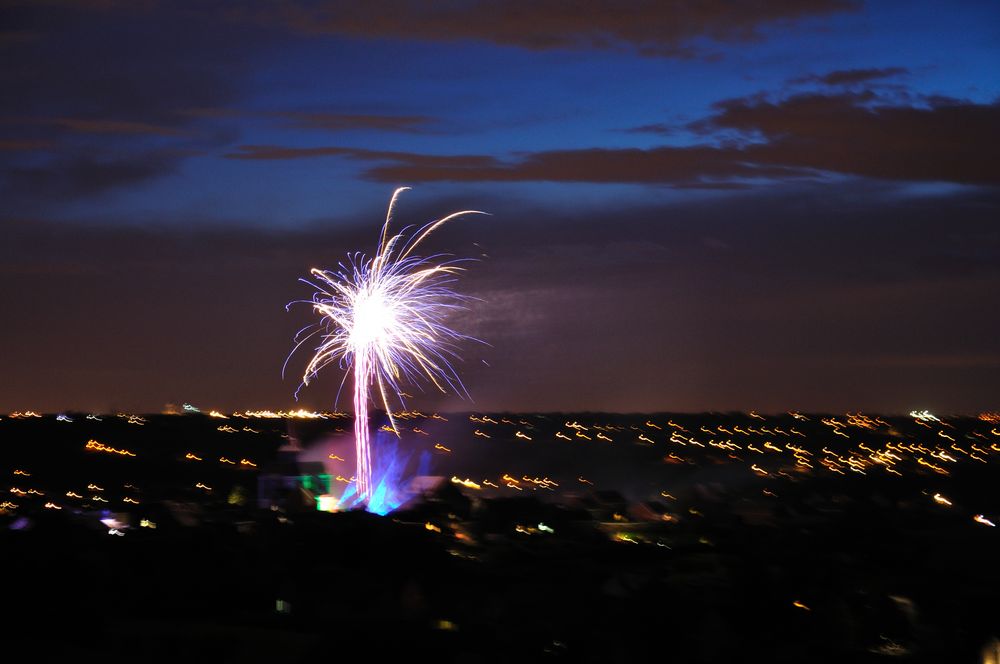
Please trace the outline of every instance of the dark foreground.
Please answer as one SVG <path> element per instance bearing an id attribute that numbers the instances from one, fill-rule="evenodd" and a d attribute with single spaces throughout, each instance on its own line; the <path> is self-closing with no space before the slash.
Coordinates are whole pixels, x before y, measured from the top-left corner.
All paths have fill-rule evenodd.
<path id="1" fill-rule="evenodd" d="M 80 503 L 60 494 L 60 509 L 44 507 L 55 495 L 31 468 L 13 478 L 23 495 L 0 515 L 0 537 L 5 583 L 0 619 L 9 656 L 27 646 L 23 661 L 238 662 L 316 662 L 362 656 L 369 661 L 498 662 L 502 661 L 687 662 L 987 662 L 982 652 L 1000 631 L 1000 541 L 988 518 L 996 505 L 994 460 L 964 463 L 922 455 L 945 473 L 898 462 L 901 474 L 816 472 L 827 441 L 807 439 L 796 444 L 799 463 L 765 465 L 728 483 L 683 481 L 674 462 L 664 461 L 675 489 L 643 501 L 579 481 L 571 490 L 484 492 L 444 479 L 406 509 L 381 517 L 358 511 L 329 514 L 312 509 L 306 492 L 284 495 L 261 510 L 251 482 L 241 480 L 249 495 L 215 489 L 216 498 L 187 499 L 160 486 L 135 502 L 104 509 L 82 487 Z M 959 449 L 986 451 L 992 425 L 969 421 L 942 428 Z M 908 446 L 925 444 L 889 424 L 883 435 L 845 429 L 863 449 L 905 438 Z M 692 473 L 722 466 L 691 452 L 682 466 Z M 42 465 L 41 458 L 20 458 L 14 463 Z M 521 485 L 538 487 L 537 479 L 523 475 Z M 849 460 L 847 446 L 828 453 Z M 86 471 L 111 479 L 105 467 Z M 693 437 L 693 420 L 682 422 Z M 177 449 L 194 445 L 190 436 Z"/>

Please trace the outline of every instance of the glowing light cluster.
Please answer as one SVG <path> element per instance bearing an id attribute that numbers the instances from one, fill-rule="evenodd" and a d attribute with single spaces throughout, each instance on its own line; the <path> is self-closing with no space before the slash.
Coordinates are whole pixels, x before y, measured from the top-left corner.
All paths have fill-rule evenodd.
<path id="1" fill-rule="evenodd" d="M 297 301 L 311 305 L 322 321 L 304 328 L 295 336 L 296 349 L 318 334 L 319 342 L 303 373 L 302 384 L 307 385 L 325 366 L 337 362 L 342 369 L 353 370 L 354 429 L 357 459 L 356 494 L 361 503 L 378 502 L 373 481 L 368 415 L 370 392 L 377 387 L 380 402 L 389 415 L 391 429 L 399 434 L 389 401 L 391 393 L 405 411 L 401 384 L 426 379 L 444 393 L 447 388 L 464 395 L 465 389 L 449 360 L 456 358 L 456 342 L 468 338 L 445 325 L 448 316 L 463 305 L 465 299 L 449 287 L 461 269 L 455 260 L 440 261 L 442 255 L 420 258 L 412 253 L 429 234 L 448 221 L 468 214 L 485 214 L 474 210 L 459 211 L 424 225 L 411 235 L 389 233 L 394 205 L 406 186 L 393 192 L 375 255 L 371 258 L 356 252 L 336 270 L 311 269 L 312 280 L 301 280 L 317 289 L 311 300 Z"/>
<path id="2" fill-rule="evenodd" d="M 121 448 L 121 449 L 109 446 L 92 439 L 86 443 L 85 448 L 90 451 L 96 451 L 117 454 L 123 456 L 135 457 L 136 454 L 126 449 Z"/>
<path id="3" fill-rule="evenodd" d="M 39 418 L 42 416 L 34 411 L 28 410 L 26 411 L 17 411 L 9 413 L 8 417 L 12 419 L 18 419 Z"/>
<path id="4" fill-rule="evenodd" d="M 288 410 L 290 411 L 280 410 L 277 411 L 269 410 L 244 411 L 242 414 L 238 413 L 233 414 L 234 417 L 241 417 L 263 419 L 327 419 L 332 417 L 343 416 L 340 413 L 332 414 L 309 411 L 304 409 Z"/>

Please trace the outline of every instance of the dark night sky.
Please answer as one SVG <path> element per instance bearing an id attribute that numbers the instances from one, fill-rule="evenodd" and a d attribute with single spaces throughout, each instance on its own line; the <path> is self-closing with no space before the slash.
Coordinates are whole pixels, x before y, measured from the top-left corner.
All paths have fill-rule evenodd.
<path id="1" fill-rule="evenodd" d="M 187 401 L 206 408 L 291 407 L 297 380 L 279 376 L 295 330 L 312 319 L 307 307 L 285 312 L 284 303 L 312 294 L 297 278 L 314 266 L 333 266 L 351 250 L 371 251 L 392 189 L 410 184 L 396 215 L 401 223 L 420 223 L 463 207 L 492 212 L 442 229 L 429 248 L 477 258 L 458 289 L 479 299 L 453 325 L 492 344 L 467 346 L 460 371 L 475 401 L 418 396 L 415 406 L 451 410 L 849 410 L 970 412 L 997 407 L 1000 382 L 1000 3 L 988 2 L 855 2 L 848 0 L 589 2 L 158 2 L 154 0 L 0 0 L 0 376 L 0 410 L 152 410 Z M 330 407 L 339 377 L 334 372 L 302 392 L 301 406 Z M 290 363 L 301 371 L 305 352 Z"/>

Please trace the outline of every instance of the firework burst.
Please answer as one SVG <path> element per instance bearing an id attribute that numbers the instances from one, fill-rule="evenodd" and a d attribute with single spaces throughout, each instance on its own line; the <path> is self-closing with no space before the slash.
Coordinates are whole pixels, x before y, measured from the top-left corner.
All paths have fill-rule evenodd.
<path id="1" fill-rule="evenodd" d="M 311 279 L 300 280 L 316 289 L 312 299 L 292 302 L 309 304 L 322 319 L 296 334 L 293 352 L 318 334 L 319 342 L 304 371 L 300 387 L 307 385 L 325 367 L 334 362 L 346 372 L 340 388 L 353 373 L 354 430 L 357 456 L 356 493 L 360 503 L 367 503 L 372 494 L 372 467 L 368 411 L 373 392 L 387 413 L 393 430 L 398 432 L 392 413 L 390 397 L 404 407 L 402 385 L 428 380 L 439 390 L 468 395 L 451 361 L 458 359 L 457 343 L 470 338 L 446 326 L 446 319 L 468 299 L 451 289 L 462 262 L 440 254 L 422 258 L 413 253 L 428 235 L 447 222 L 465 215 L 486 213 L 473 210 L 459 211 L 431 222 L 408 235 L 409 227 L 394 235 L 389 232 L 393 211 L 399 195 L 410 188 L 404 186 L 393 193 L 374 257 L 355 252 L 335 270 L 311 269 Z"/>

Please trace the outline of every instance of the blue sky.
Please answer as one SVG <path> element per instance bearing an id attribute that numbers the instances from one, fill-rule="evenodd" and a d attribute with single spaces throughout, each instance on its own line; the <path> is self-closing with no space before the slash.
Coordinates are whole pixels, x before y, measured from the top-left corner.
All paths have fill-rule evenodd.
<path id="1" fill-rule="evenodd" d="M 37 381 L 37 362 L 51 362 L 60 326 L 94 326 L 123 314 L 105 293 L 123 276 L 108 265 L 133 265 L 132 279 L 158 293 L 203 274 L 196 292 L 160 302 L 167 311 L 147 344 L 128 354 L 81 353 L 59 364 L 83 377 L 114 371 L 97 392 L 153 409 L 191 385 L 206 385 L 202 399 L 240 406 L 285 401 L 293 390 L 274 377 L 270 360 L 252 369 L 239 361 L 224 321 L 199 335 L 211 343 L 194 349 L 173 342 L 183 321 L 202 321 L 221 298 L 236 297 L 264 357 L 281 359 L 288 326 L 279 305 L 299 295 L 294 276 L 364 245 L 395 186 L 413 185 L 402 214 L 415 224 L 458 207 L 489 209 L 495 217 L 476 231 L 454 230 L 455 251 L 471 251 L 474 238 L 490 255 L 468 287 L 506 304 L 496 314 L 474 313 L 480 336 L 498 339 L 480 390 L 484 407 L 527 409 L 859 408 L 904 409 L 914 400 L 953 409 L 983 408 L 1000 362 L 1000 351 L 985 332 L 954 329 L 960 320 L 992 324 L 974 296 L 995 286 L 1000 237 L 986 221 L 996 215 L 1000 177 L 995 160 L 1000 122 L 1000 6 L 992 2 L 866 2 L 791 0 L 767 5 L 766 16 L 729 3 L 592 3 L 569 13 L 558 3 L 457 2 L 431 12 L 420 3 L 125 3 L 74 0 L 57 3 L 9 2 L 2 7 L 0 83 L 9 91 L 0 110 L 0 218 L 11 230 L 4 251 L 8 309 L 23 312 L 6 333 L 26 351 L 8 361 L 9 388 L 0 395 L 0 408 L 32 407 L 32 402 L 97 407 L 83 378 L 52 387 Z M 193 359 L 160 390 L 142 384 L 142 371 L 158 348 Z M 857 319 L 838 335 L 804 299 L 840 306 L 847 292 L 860 302 Z M 49 303 L 67 270 L 94 281 L 56 321 Z M 950 325 L 925 313 L 919 293 L 967 305 Z M 187 378 L 222 355 L 231 359 L 216 382 Z M 734 300 L 755 283 L 754 300 L 770 317 L 760 321 Z M 121 325 L 94 334 L 111 348 L 129 348 Z M 563 366 L 554 364 L 542 350 L 568 335 Z M 880 372 L 879 389 L 861 389 L 851 372 Z M 649 303 L 672 294 L 679 324 Z M 911 341 L 901 347 L 888 340 L 901 319 Z M 811 344 L 775 344 L 794 328 Z M 607 283 L 637 285 L 608 300 Z M 251 266 L 238 286 L 232 282 L 232 265 Z M 580 371 L 605 367 L 583 390 Z M 528 372 L 538 372 L 530 386 L 510 386 Z M 560 311 L 564 324 L 531 312 Z M 151 312 L 130 308 L 131 320 L 145 320 Z M 800 381 L 826 375 L 803 392 Z M 607 347 L 612 330 L 624 343 Z M 759 361 L 775 370 L 762 379 Z"/>

